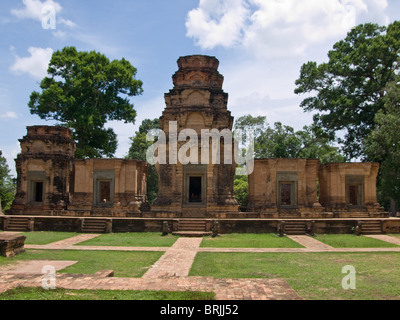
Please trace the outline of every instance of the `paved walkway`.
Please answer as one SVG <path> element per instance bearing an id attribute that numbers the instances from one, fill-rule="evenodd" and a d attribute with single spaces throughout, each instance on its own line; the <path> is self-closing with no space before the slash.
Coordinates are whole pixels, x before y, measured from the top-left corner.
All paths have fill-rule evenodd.
<path id="1" fill-rule="evenodd" d="M 151 279 L 163 277 L 184 277 L 188 276 L 195 257 L 202 241 L 202 238 L 179 238 L 172 247 L 168 249 L 162 257 L 144 274 L 143 278 L 147 279 Z"/>
<path id="2" fill-rule="evenodd" d="M 376 239 L 383 241 L 385 241 L 393 244 L 400 245 L 400 238 L 388 236 L 386 235 L 368 235 L 368 237 Z"/>
<path id="3" fill-rule="evenodd" d="M 347 248 L 339 249 L 328 246 L 313 238 L 306 236 L 288 236 L 293 240 L 304 246 L 304 248 L 200 248 L 202 238 L 179 238 L 171 248 L 128 247 L 76 246 L 76 244 L 98 236 L 93 234 L 84 234 L 47 245 L 26 245 L 26 249 L 79 250 L 113 250 L 136 251 L 162 251 L 166 253 L 140 278 L 113 278 L 113 271 L 101 271 L 93 275 L 66 274 L 56 273 L 56 284 L 58 288 L 73 289 L 135 290 L 192 291 L 198 291 L 215 292 L 217 300 L 297 300 L 301 299 L 284 279 L 217 279 L 210 277 L 189 277 L 189 272 L 197 252 L 379 252 L 400 252 L 400 248 Z M 26 261 L 0 270 L 0 293 L 18 286 L 31 287 L 38 287 L 42 285 L 43 275 L 41 271 L 44 265 L 55 265 L 57 271 L 72 264 L 76 261 Z M 400 239 L 388 236 L 371 236 L 371 237 L 400 245 Z"/>

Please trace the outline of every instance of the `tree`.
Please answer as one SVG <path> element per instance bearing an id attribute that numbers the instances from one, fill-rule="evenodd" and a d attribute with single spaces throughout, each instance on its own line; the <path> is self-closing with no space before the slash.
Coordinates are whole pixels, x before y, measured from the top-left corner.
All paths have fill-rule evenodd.
<path id="1" fill-rule="evenodd" d="M 72 129 L 77 145 L 76 158 L 100 158 L 104 156 L 113 157 L 117 147 L 117 137 L 113 130 L 104 128 L 107 121 L 118 120 L 127 123 L 134 123 L 136 115 L 133 104 L 131 104 L 128 98 L 142 93 L 142 82 L 135 79 L 137 70 L 125 59 L 111 61 L 103 55 L 94 51 L 90 52 L 79 52 L 73 47 L 68 47 L 54 53 L 51 59 L 48 70 L 49 76 L 42 80 L 40 86 L 42 93 L 34 91 L 30 97 L 29 106 L 31 113 L 38 115 L 41 119 L 57 121 L 61 124 Z"/>
<path id="2" fill-rule="evenodd" d="M 2 151 L 0 149 L 0 192 L 1 208 L 4 210 L 8 210 L 10 207 L 14 199 L 15 193 L 15 186 L 13 182 L 13 180 L 9 173 L 10 173 L 6 160 L 2 155 Z"/>
<path id="3" fill-rule="evenodd" d="M 380 170 L 378 182 L 378 197 L 388 210 L 389 206 L 393 214 L 400 205 L 400 113 L 400 76 L 397 76 L 397 79 L 389 84 L 385 90 L 384 107 L 375 115 L 375 127 L 366 141 L 366 153 L 369 161 L 375 161 L 380 163 Z"/>
<path id="4" fill-rule="evenodd" d="M 238 119 L 235 124 L 235 129 L 247 130 L 248 129 L 254 130 L 255 142 L 255 158 L 308 158 L 319 159 L 322 163 L 331 162 L 344 162 L 345 158 L 340 153 L 337 147 L 334 147 L 329 140 L 329 137 L 323 133 L 321 129 L 315 125 L 308 126 L 304 126 L 302 130 L 296 131 L 291 127 L 283 124 L 279 122 L 275 123 L 273 129 L 268 125 L 266 117 L 254 117 L 249 114 Z"/>
<path id="5" fill-rule="evenodd" d="M 369 23 L 360 25 L 352 29 L 344 40 L 337 42 L 328 54 L 329 61 L 325 63 L 308 62 L 301 67 L 300 76 L 296 83 L 295 94 L 310 94 L 302 101 L 301 106 L 306 111 L 319 111 L 314 117 L 315 124 L 323 129 L 325 133 L 333 140 L 338 131 L 344 131 L 344 137 L 337 140 L 343 144 L 343 150 L 348 160 L 364 156 L 365 140 L 374 128 L 375 115 L 383 108 L 384 89 L 388 83 L 394 80 L 396 64 L 400 47 L 400 22 L 396 21 L 387 27 Z"/>
<path id="6" fill-rule="evenodd" d="M 240 176 L 235 176 L 234 181 L 234 194 L 235 198 L 238 202 L 241 207 L 246 207 L 248 203 L 248 176 L 244 175 Z"/>
<path id="7" fill-rule="evenodd" d="M 147 141 L 146 136 L 149 131 L 153 129 L 160 129 L 159 119 L 145 119 L 140 126 L 139 129 L 131 139 L 131 146 L 129 150 L 127 158 L 131 159 L 135 159 L 139 160 L 146 161 L 146 152 L 148 148 L 152 145 L 152 142 Z M 150 204 L 154 203 L 155 199 L 157 198 L 158 188 L 158 175 L 156 169 L 154 165 L 150 165 L 149 168 L 147 178 L 147 194 L 148 200 Z"/>

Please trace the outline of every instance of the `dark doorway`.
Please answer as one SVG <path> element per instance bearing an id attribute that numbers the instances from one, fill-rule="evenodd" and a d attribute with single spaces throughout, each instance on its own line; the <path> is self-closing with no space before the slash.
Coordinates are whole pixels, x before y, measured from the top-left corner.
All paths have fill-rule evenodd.
<path id="1" fill-rule="evenodd" d="M 286 183 L 282 183 L 280 192 L 281 190 L 280 204 L 283 205 L 291 205 L 292 203 L 291 195 L 292 189 L 292 184 Z"/>
<path id="2" fill-rule="evenodd" d="M 202 177 L 190 177 L 189 180 L 189 202 L 191 203 L 202 202 Z"/>
<path id="3" fill-rule="evenodd" d="M 35 182 L 34 189 L 34 197 L 35 195 L 34 201 L 37 202 L 43 202 L 43 182 Z"/>
<path id="4" fill-rule="evenodd" d="M 349 185 L 349 204 L 352 205 L 356 206 L 360 205 L 359 200 L 359 187 L 355 185 L 351 185 L 350 187 Z"/>
<path id="5" fill-rule="evenodd" d="M 100 197 L 101 202 L 106 203 L 112 202 L 111 201 L 111 182 L 109 181 L 100 181 Z"/>

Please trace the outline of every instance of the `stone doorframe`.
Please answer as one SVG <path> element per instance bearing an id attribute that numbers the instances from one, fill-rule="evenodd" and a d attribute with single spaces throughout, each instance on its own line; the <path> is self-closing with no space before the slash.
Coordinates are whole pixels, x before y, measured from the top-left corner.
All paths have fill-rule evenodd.
<path id="1" fill-rule="evenodd" d="M 354 207 L 361 207 L 365 206 L 365 177 L 361 175 L 346 175 L 345 179 L 345 183 L 346 201 L 347 205 Z M 355 188 L 356 189 L 352 191 L 356 193 L 355 197 L 356 197 L 355 202 L 357 203 L 353 204 L 352 202 L 354 202 L 354 199 L 351 199 L 351 188 Z"/>
<path id="2" fill-rule="evenodd" d="M 276 180 L 277 184 L 277 204 L 278 208 L 285 208 L 289 209 L 293 208 L 294 209 L 298 207 L 298 173 L 296 172 L 277 172 Z M 282 197 L 281 189 L 283 185 L 290 185 L 290 204 L 282 204 L 282 202 L 281 195 Z"/>
<path id="3" fill-rule="evenodd" d="M 93 194 L 93 198 L 94 202 L 93 205 L 99 207 L 112 207 L 114 203 L 115 187 L 115 170 L 95 170 L 93 173 L 93 188 L 94 186 Z M 109 197 L 109 201 L 105 202 L 101 198 L 101 183 L 109 183 L 110 193 Z"/>
<path id="4" fill-rule="evenodd" d="M 183 207 L 206 207 L 207 201 L 207 165 L 184 165 L 183 168 Z M 190 177 L 201 177 L 201 202 L 189 202 L 190 198 L 189 190 L 190 188 Z"/>
<path id="5" fill-rule="evenodd" d="M 28 178 L 28 203 L 31 205 L 43 205 L 45 201 L 46 187 L 46 173 L 43 171 L 30 171 L 27 176 Z M 41 194 L 41 202 L 40 200 L 39 202 L 37 198 L 36 200 L 37 188 L 41 188 L 40 192 Z"/>

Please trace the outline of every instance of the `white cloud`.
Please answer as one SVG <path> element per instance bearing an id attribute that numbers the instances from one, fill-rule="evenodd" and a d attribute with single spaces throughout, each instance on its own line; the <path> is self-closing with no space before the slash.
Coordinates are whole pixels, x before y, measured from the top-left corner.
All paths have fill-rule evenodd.
<path id="1" fill-rule="evenodd" d="M 231 0 L 227 1 L 221 0 L 200 0 L 199 7 L 189 12 L 186 24 L 187 30 L 187 36 L 194 38 L 199 46 L 206 49 L 211 49 L 219 45 L 226 47 L 231 47 L 237 44 L 242 37 L 242 33 L 249 15 L 249 11 L 245 0 Z"/>
<path id="2" fill-rule="evenodd" d="M 52 0 L 47 0 L 43 2 L 39 0 L 23 0 L 24 8 L 20 9 L 12 9 L 11 12 L 12 14 L 21 19 L 25 19 L 27 18 L 36 20 L 41 21 L 44 16 L 43 9 L 46 7 L 51 7 L 55 9 L 56 13 L 59 13 L 62 9 L 60 4 Z"/>
<path id="3" fill-rule="evenodd" d="M 56 15 L 56 23 L 65 25 L 71 29 L 77 25 L 72 21 L 58 16 L 63 8 L 59 3 L 53 0 L 46 0 L 43 2 L 40 0 L 22 0 L 24 7 L 20 9 L 12 9 L 11 12 L 13 15 L 20 19 L 31 19 L 36 20 L 40 22 L 49 14 L 49 7 Z"/>
<path id="4" fill-rule="evenodd" d="M 55 31 L 54 30 L 53 35 L 54 37 L 60 39 L 65 39 L 67 35 L 67 33 L 63 31 L 59 30 Z"/>
<path id="5" fill-rule="evenodd" d="M 4 114 L 0 114 L 0 119 L 17 119 L 18 117 L 18 115 L 14 112 L 8 111 L 10 112 L 5 112 Z"/>
<path id="6" fill-rule="evenodd" d="M 20 74 L 27 73 L 34 78 L 39 80 L 43 78 L 47 75 L 47 71 L 49 63 L 51 59 L 53 52 L 52 48 L 41 48 L 31 47 L 27 49 L 31 56 L 22 58 L 18 56 L 16 56 L 15 64 L 11 66 L 10 70 L 16 74 Z"/>
<path id="7" fill-rule="evenodd" d="M 58 22 L 67 26 L 71 28 L 77 27 L 76 26 L 76 24 L 70 20 L 62 18 L 58 19 Z"/>
<path id="8" fill-rule="evenodd" d="M 311 45 L 344 35 L 361 20 L 371 19 L 375 21 L 384 22 L 389 21 L 384 11 L 387 7 L 387 0 L 286 0 L 220 0 L 216 1 L 208 0 L 200 0 L 198 8 L 192 10 L 188 13 L 186 22 L 187 36 L 193 38 L 202 49 L 210 49 L 220 46 L 229 48 L 239 44 L 255 55 L 261 57 L 279 57 L 302 53 Z"/>

